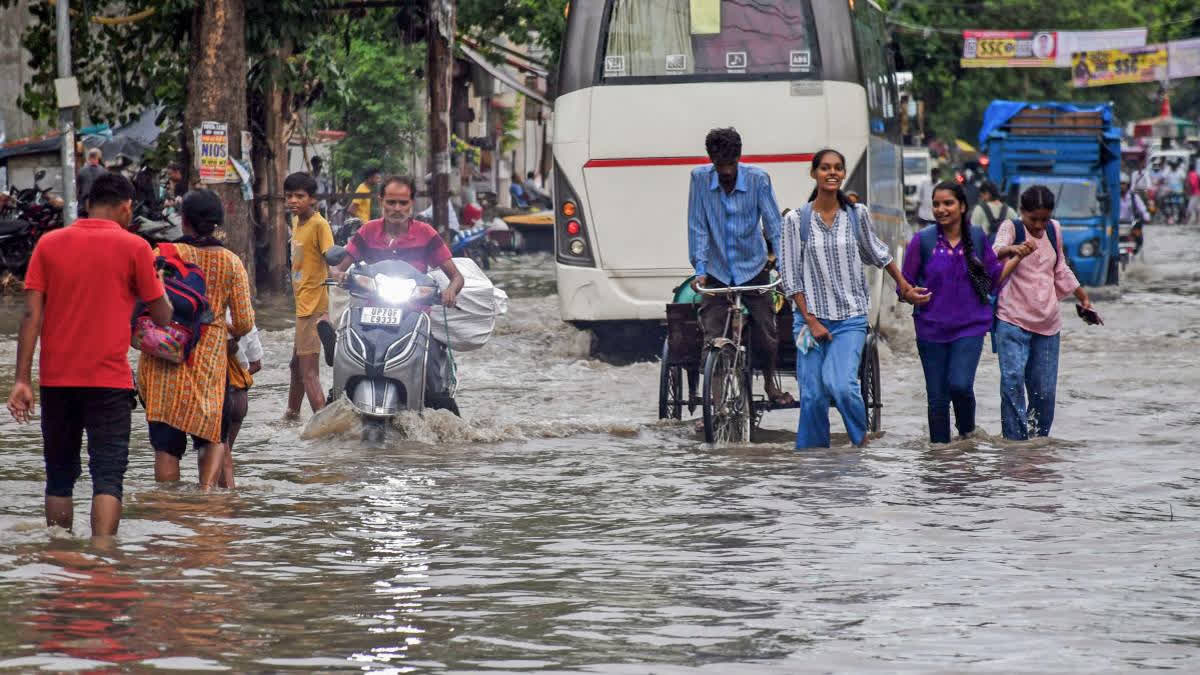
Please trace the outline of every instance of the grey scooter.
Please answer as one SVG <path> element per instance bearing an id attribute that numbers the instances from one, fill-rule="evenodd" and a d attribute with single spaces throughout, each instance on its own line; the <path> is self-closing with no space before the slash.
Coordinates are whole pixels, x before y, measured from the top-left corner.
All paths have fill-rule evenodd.
<path id="1" fill-rule="evenodd" d="M 345 395 L 353 409 L 363 418 L 363 441 L 375 443 L 382 442 L 387 421 L 406 410 L 423 410 L 426 406 L 427 370 L 436 366 L 430 355 L 441 348 L 431 337 L 428 308 L 440 301 L 437 284 L 432 277 L 399 260 L 387 260 L 370 264 L 356 263 L 349 268 L 341 285 L 351 296 L 350 304 L 336 321 L 336 345 L 334 351 L 332 401 Z M 342 246 L 333 246 L 324 255 L 329 265 L 340 264 L 348 254 Z"/>

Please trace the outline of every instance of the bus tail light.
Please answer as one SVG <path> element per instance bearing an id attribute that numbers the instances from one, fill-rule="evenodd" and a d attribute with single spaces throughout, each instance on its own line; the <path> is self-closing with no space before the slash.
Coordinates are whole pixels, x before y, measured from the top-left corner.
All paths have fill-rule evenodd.
<path id="1" fill-rule="evenodd" d="M 589 240 L 586 221 L 580 199 L 556 162 L 554 176 L 554 195 L 557 205 L 555 212 L 555 248 L 557 261 L 562 264 L 586 267 L 595 267 L 595 261 Z"/>

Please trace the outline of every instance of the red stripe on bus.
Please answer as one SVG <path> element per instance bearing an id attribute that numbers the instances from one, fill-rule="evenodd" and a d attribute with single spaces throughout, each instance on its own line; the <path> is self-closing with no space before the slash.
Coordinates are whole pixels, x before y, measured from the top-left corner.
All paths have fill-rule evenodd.
<path id="1" fill-rule="evenodd" d="M 667 166 L 691 165 L 696 166 L 709 164 L 711 159 L 701 156 L 693 157 L 662 157 L 638 158 L 593 159 L 588 161 L 583 168 L 607 168 L 630 167 Z M 749 164 L 791 163 L 809 162 L 814 158 L 814 153 L 797 153 L 793 154 L 750 155 L 742 156 L 740 161 Z"/>

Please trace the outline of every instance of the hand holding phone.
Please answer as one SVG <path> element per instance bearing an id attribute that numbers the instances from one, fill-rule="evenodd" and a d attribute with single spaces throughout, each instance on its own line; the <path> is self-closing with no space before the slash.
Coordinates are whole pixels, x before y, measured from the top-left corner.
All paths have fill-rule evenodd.
<path id="1" fill-rule="evenodd" d="M 1083 305 L 1077 303 L 1076 306 L 1077 313 L 1084 322 L 1090 325 L 1105 325 L 1100 315 L 1093 308 L 1089 307 L 1085 308 Z"/>

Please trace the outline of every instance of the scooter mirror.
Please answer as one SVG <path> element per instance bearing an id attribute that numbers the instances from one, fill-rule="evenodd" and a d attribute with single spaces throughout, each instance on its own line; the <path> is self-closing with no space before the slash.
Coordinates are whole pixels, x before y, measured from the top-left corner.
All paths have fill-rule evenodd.
<path id="1" fill-rule="evenodd" d="M 328 265 L 338 265 L 347 257 L 348 253 L 344 247 L 338 245 L 334 245 L 327 250 L 324 255 L 325 260 Z"/>
<path id="2" fill-rule="evenodd" d="M 35 176 L 35 181 L 40 181 L 45 177 L 46 173 L 46 169 L 40 169 L 35 172 L 34 178 Z"/>

